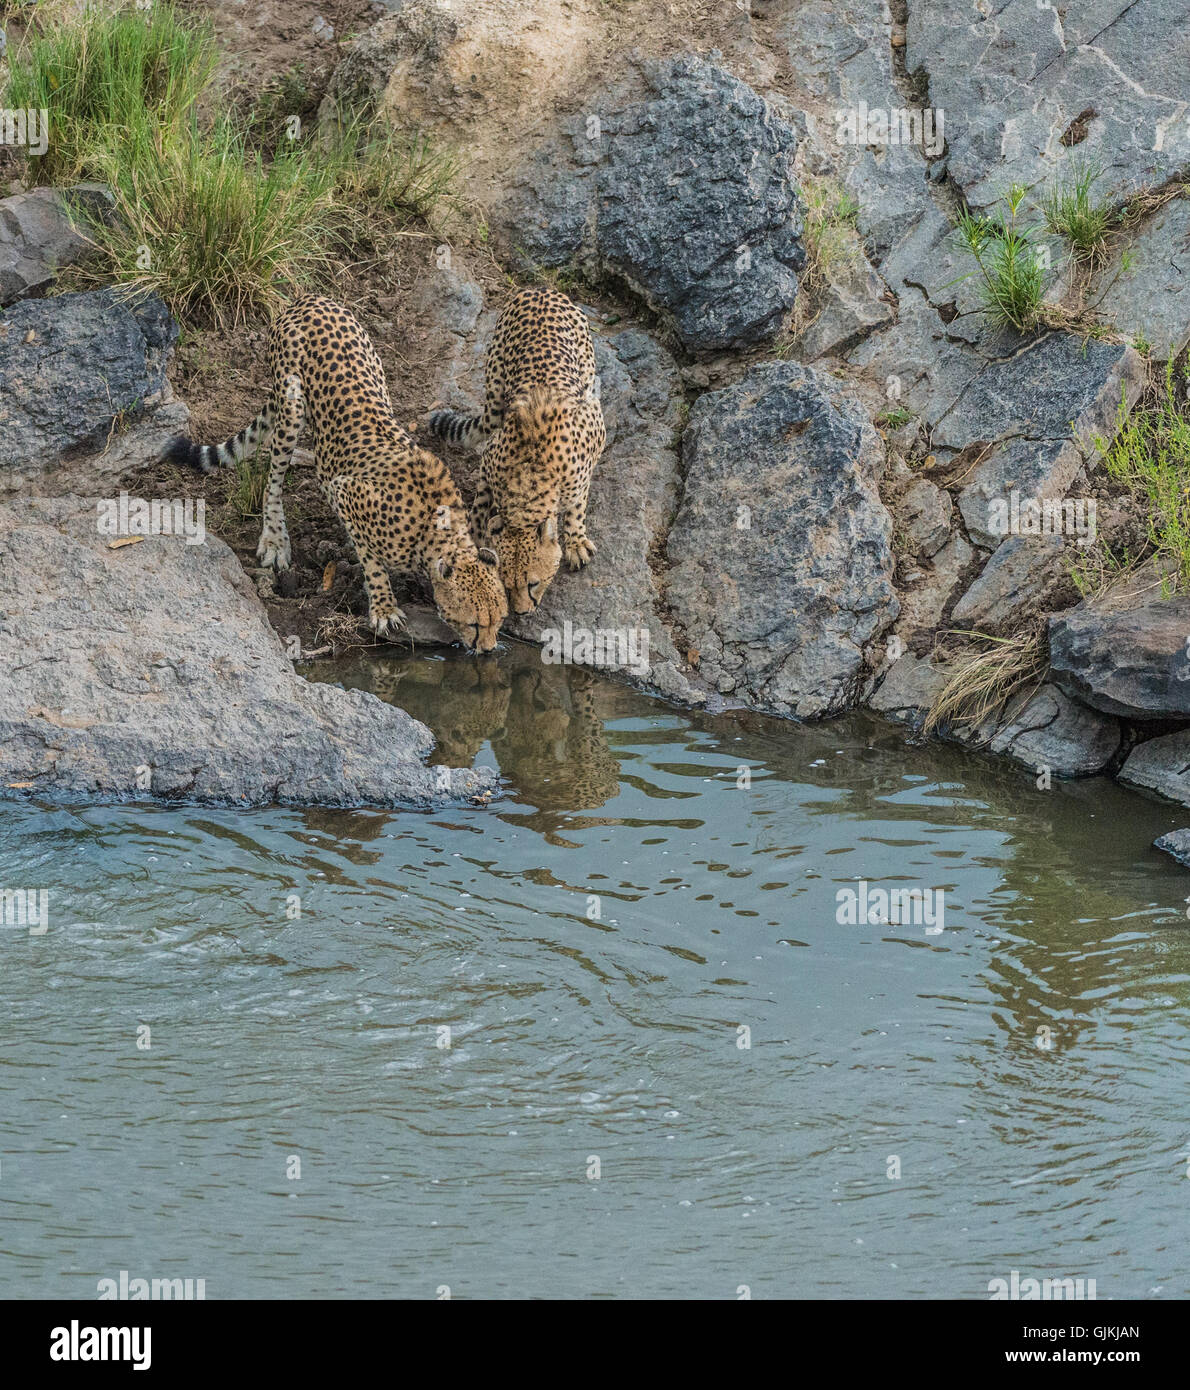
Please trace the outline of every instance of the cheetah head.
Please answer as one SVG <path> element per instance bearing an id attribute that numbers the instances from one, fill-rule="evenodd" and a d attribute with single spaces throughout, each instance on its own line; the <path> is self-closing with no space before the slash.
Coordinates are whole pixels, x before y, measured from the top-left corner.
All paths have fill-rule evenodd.
<path id="1" fill-rule="evenodd" d="M 508 615 L 508 605 L 500 577 L 496 551 L 482 547 L 477 552 L 461 555 L 454 559 L 439 556 L 429 569 L 435 603 L 440 617 L 458 633 L 469 650 L 489 653 L 496 645 L 501 624 Z"/>
<path id="2" fill-rule="evenodd" d="M 558 538 L 556 519 L 551 515 L 535 526 L 516 528 L 506 526 L 500 514 L 493 514 L 489 523 L 489 534 L 499 555 L 500 573 L 507 592 L 509 606 L 514 614 L 525 615 L 537 608 L 560 566 L 562 551 Z"/>

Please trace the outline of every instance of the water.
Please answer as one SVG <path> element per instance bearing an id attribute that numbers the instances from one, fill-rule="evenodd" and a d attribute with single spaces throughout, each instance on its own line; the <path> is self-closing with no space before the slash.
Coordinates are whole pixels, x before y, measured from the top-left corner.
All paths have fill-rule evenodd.
<path id="1" fill-rule="evenodd" d="M 207 1297 L 464 1296 L 808 1296 L 986 1298 L 988 1281 L 1011 1274 L 1095 1278 L 1098 1297 L 1187 1296 L 1189 876 L 1147 846 L 1185 815 L 1097 780 L 1037 791 L 1028 775 L 953 749 L 907 746 L 902 732 L 865 717 L 809 728 L 748 716 L 693 717 L 515 649 L 497 660 L 398 658 L 319 673 L 392 696 L 436 728 L 446 758 L 497 762 L 511 785 L 505 801 L 440 814 L 9 806 L 0 808 L 0 886 L 50 889 L 49 931 L 3 930 L 4 1046 L 0 1055 L 0 1295 L 94 1297 L 100 1278 L 205 1278 Z M 836 892 L 857 882 L 945 889 L 945 927 L 838 924 Z"/>

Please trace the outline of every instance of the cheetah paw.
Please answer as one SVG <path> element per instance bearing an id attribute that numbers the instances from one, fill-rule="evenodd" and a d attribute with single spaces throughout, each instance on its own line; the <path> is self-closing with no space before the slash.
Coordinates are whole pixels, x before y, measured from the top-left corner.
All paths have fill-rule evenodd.
<path id="1" fill-rule="evenodd" d="M 565 557 L 568 567 L 572 570 L 582 569 L 593 557 L 596 552 L 596 548 L 593 542 L 584 535 L 566 540 L 565 547 Z"/>
<path id="2" fill-rule="evenodd" d="M 395 640 L 405 628 L 406 619 L 402 610 L 395 607 L 385 612 L 376 611 L 370 614 L 369 625 L 376 637 L 382 639 Z"/>
<path id="3" fill-rule="evenodd" d="M 257 556 L 263 568 L 272 568 L 278 571 L 286 571 L 290 569 L 292 560 L 290 540 L 287 534 L 277 535 L 263 532 L 258 543 Z"/>

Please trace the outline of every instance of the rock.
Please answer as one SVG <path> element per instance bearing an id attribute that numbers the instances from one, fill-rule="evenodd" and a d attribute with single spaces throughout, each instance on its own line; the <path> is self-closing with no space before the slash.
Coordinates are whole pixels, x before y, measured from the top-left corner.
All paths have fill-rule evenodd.
<path id="1" fill-rule="evenodd" d="M 0 657 L 7 675 L 0 687 L 0 794 L 24 791 L 67 801 L 165 798 L 216 804 L 431 805 L 494 788 L 491 772 L 430 770 L 421 761 L 433 745 L 428 729 L 367 693 L 307 682 L 296 675 L 232 551 L 214 536 L 192 546 L 180 536 L 155 536 L 113 551 L 97 532 L 95 502 L 73 496 L 0 502 Z"/>
<path id="2" fill-rule="evenodd" d="M 1023 694 L 1010 702 L 989 744 L 991 752 L 1007 756 L 1036 772 L 1047 771 L 1059 777 L 1086 777 L 1103 771 L 1115 756 L 1122 742 L 1121 728 L 1117 720 L 1097 712 L 1070 698 L 1054 685 L 1048 683 L 1032 694 Z"/>
<path id="3" fill-rule="evenodd" d="M 101 204 L 111 196 L 97 185 L 82 185 L 67 191 L 49 188 L 38 188 L 0 200 L 0 305 L 6 305 L 45 289 L 52 281 L 58 269 L 76 262 L 86 253 L 89 243 L 77 227 L 70 208 L 78 203 Z"/>
<path id="4" fill-rule="evenodd" d="M 590 23 L 581 6 L 558 6 L 554 0 L 519 0 L 515 5 L 495 0 L 386 0 L 390 11 L 357 38 L 334 72 L 318 115 L 325 128 L 373 112 L 401 127 L 444 135 L 448 143 L 464 147 L 469 157 L 503 130 L 523 130 L 539 120 L 545 97 L 565 86 L 581 68 Z"/>
<path id="5" fill-rule="evenodd" d="M 820 296 L 820 311 L 799 336 L 799 355 L 803 360 L 812 361 L 822 356 L 843 354 L 874 329 L 893 321 L 894 311 L 887 295 L 887 287 L 865 262 L 861 264 L 848 260 L 832 272 L 832 279 Z"/>
<path id="6" fill-rule="evenodd" d="M 1160 850 L 1169 855 L 1182 865 L 1190 867 L 1190 829 L 1180 829 L 1168 833 L 1159 837 L 1153 841 L 1153 847 Z"/>
<path id="7" fill-rule="evenodd" d="M 949 539 L 953 505 L 949 494 L 924 478 L 918 478 L 903 492 L 897 507 L 897 520 L 912 553 L 928 557 L 934 555 Z"/>
<path id="8" fill-rule="evenodd" d="M 988 364 L 957 397 L 954 405 L 933 428 L 932 447 L 947 450 L 973 449 L 983 441 L 998 441 L 989 450 L 979 449 L 981 457 L 959 499 L 959 508 L 971 540 L 994 549 L 1004 538 L 1003 521 L 1014 501 L 1057 502 L 1064 498 L 1098 437 L 1112 434 L 1122 397 L 1132 407 L 1144 387 L 1144 361 L 1132 347 L 1055 333 L 1043 337 L 1022 352 Z"/>
<path id="9" fill-rule="evenodd" d="M 906 651 L 892 666 L 868 701 L 869 708 L 894 720 L 919 725 L 946 683 L 946 673 L 926 657 L 918 657 Z"/>
<path id="10" fill-rule="evenodd" d="M 1131 259 L 1130 269 L 1122 271 L 1116 264 L 1102 274 L 1110 282 L 1101 297 L 1092 293 L 1102 317 L 1131 341 L 1140 339 L 1149 343 L 1155 356 L 1163 361 L 1178 355 L 1190 340 L 1190 198 L 1175 199 L 1157 212 L 1126 248 Z"/>
<path id="11" fill-rule="evenodd" d="M 1190 805 L 1190 729 L 1154 738 L 1140 744 L 1129 754 L 1118 774 L 1118 780 L 1124 785 L 1150 791 L 1185 805 Z"/>
<path id="12" fill-rule="evenodd" d="M 865 670 L 865 650 L 895 619 L 899 610 L 892 586 L 891 519 L 878 498 L 877 482 L 884 468 L 883 447 L 864 410 L 829 377 L 797 364 L 779 361 L 753 368 L 733 386 L 702 396 L 694 405 L 682 443 L 686 483 L 666 548 L 671 569 L 666 589 L 667 604 L 689 645 L 700 652 L 700 674 L 720 690 L 777 712 L 808 717 L 835 713 L 853 704 Z"/>
<path id="13" fill-rule="evenodd" d="M 755 93 L 721 68 L 692 56 L 640 64 L 645 97 L 637 100 L 625 85 L 591 99 L 588 109 L 599 113 L 594 127 L 589 116 L 575 116 L 513 177 L 510 192 L 495 213 L 494 225 L 521 265 L 557 267 L 575 260 L 592 280 L 616 282 L 666 320 L 689 352 L 705 353 L 763 342 L 782 330 L 798 294 L 797 274 L 804 265 L 801 204 L 792 167 L 798 141 L 794 129 Z"/>
<path id="14" fill-rule="evenodd" d="M 0 469 L 41 469 L 58 461 L 67 450 L 81 446 L 103 445 L 115 422 L 135 418 L 150 400 L 159 399 L 165 383 L 165 366 L 178 331 L 164 304 L 155 295 L 132 302 L 111 287 L 96 291 L 21 302 L 9 307 L 0 323 Z"/>
<path id="15" fill-rule="evenodd" d="M 1190 166 L 1190 127 L 1186 121 L 1185 73 L 1190 62 L 1190 4 L 1185 0 L 1140 4 L 1117 0 L 1078 6 L 1040 5 L 1037 0 L 1015 0 L 968 7 L 963 22 L 955 22 L 952 0 L 915 0 L 909 7 L 906 59 L 908 71 L 925 70 L 932 104 L 944 111 L 948 155 L 947 170 L 975 209 L 987 207 L 1014 181 L 1028 187 L 1065 174 L 1074 160 L 1096 160 L 1105 170 L 1105 190 L 1121 193 L 1164 181 L 1169 173 Z"/>
<path id="16" fill-rule="evenodd" d="M 642 674 L 625 671 L 624 676 L 676 700 L 700 704 L 707 698 L 687 669 L 686 650 L 678 651 L 663 616 L 660 585 L 650 561 L 676 508 L 680 474 L 677 444 L 685 398 L 675 362 L 648 334 L 634 328 L 593 339 L 609 441 L 594 473 L 587 518 L 588 531 L 598 548 L 594 560 L 581 572 L 560 571 L 538 611 L 509 629 L 530 640 L 542 641 L 569 621 L 574 629 L 648 633 L 649 670 Z"/>
<path id="17" fill-rule="evenodd" d="M 1190 597 L 1162 598 L 1150 589 L 1147 601 L 1141 601 L 1133 585 L 1106 600 L 1085 602 L 1049 619 L 1050 660 L 1053 680 L 1066 691 L 1097 710 L 1131 719 L 1146 720 L 1190 717 Z"/>
<path id="18" fill-rule="evenodd" d="M 895 629 L 897 636 L 908 643 L 919 633 L 931 633 L 942 623 L 948 604 L 962 585 L 977 553 L 962 536 L 956 534 L 924 564 L 923 577 L 914 584 L 903 583 L 898 596 L 901 603 L 901 613 Z"/>
<path id="19" fill-rule="evenodd" d="M 1061 535 L 1011 536 L 994 553 L 979 576 L 953 608 L 952 620 L 979 630 L 995 633 L 1016 621 L 1027 611 L 1035 611 L 1046 595 L 1062 577 L 1061 560 L 1066 545 Z"/>
<path id="20" fill-rule="evenodd" d="M 886 8 L 857 0 L 808 0 L 799 4 L 773 8 L 773 48 L 783 57 L 782 84 L 793 83 L 792 96 L 820 113 L 820 127 L 810 126 L 816 136 L 806 159 L 817 154 L 859 202 L 859 230 L 869 248 L 880 258 L 918 221 L 926 195 L 927 163 L 918 148 L 897 143 L 873 145 L 857 130 L 852 138 L 845 117 L 862 109 L 896 110 L 904 105 L 893 69 L 891 16 Z"/>

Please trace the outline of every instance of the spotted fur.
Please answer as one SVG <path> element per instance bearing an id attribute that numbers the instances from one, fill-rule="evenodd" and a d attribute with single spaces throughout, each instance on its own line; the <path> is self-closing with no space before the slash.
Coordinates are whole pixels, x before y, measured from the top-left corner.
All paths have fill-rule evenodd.
<path id="1" fill-rule="evenodd" d="M 421 573 L 430 583 L 439 613 L 470 647 L 484 652 L 494 647 L 507 607 L 495 552 L 474 546 L 461 496 L 442 461 L 419 446 L 394 418 L 381 363 L 364 329 L 346 309 L 325 297 L 306 295 L 280 314 L 270 330 L 269 357 L 273 383 L 270 401 L 246 428 L 220 446 L 200 446 L 185 438 L 173 442 L 168 457 L 206 470 L 241 458 L 258 443 L 271 448 L 262 532 L 256 554 L 264 566 L 284 570 L 291 566 L 291 549 L 282 506 L 282 484 L 304 423 L 311 428 L 318 481 L 352 541 L 364 571 L 371 627 L 378 636 L 393 637 L 405 623 L 388 579 L 392 569 Z"/>
<path id="2" fill-rule="evenodd" d="M 585 315 L 563 295 L 548 287 L 522 290 L 505 306 L 487 355 L 484 407 L 476 416 L 436 410 L 430 417 L 431 432 L 458 445 L 473 446 L 486 439 L 481 465 L 481 480 L 472 510 L 473 530 L 496 547 L 511 608 L 525 614 L 539 605 L 564 556 L 570 569 L 582 568 L 596 552 L 584 526 L 592 472 L 607 437 L 598 396 L 593 345 Z M 556 521 L 561 514 L 561 543 Z"/>

